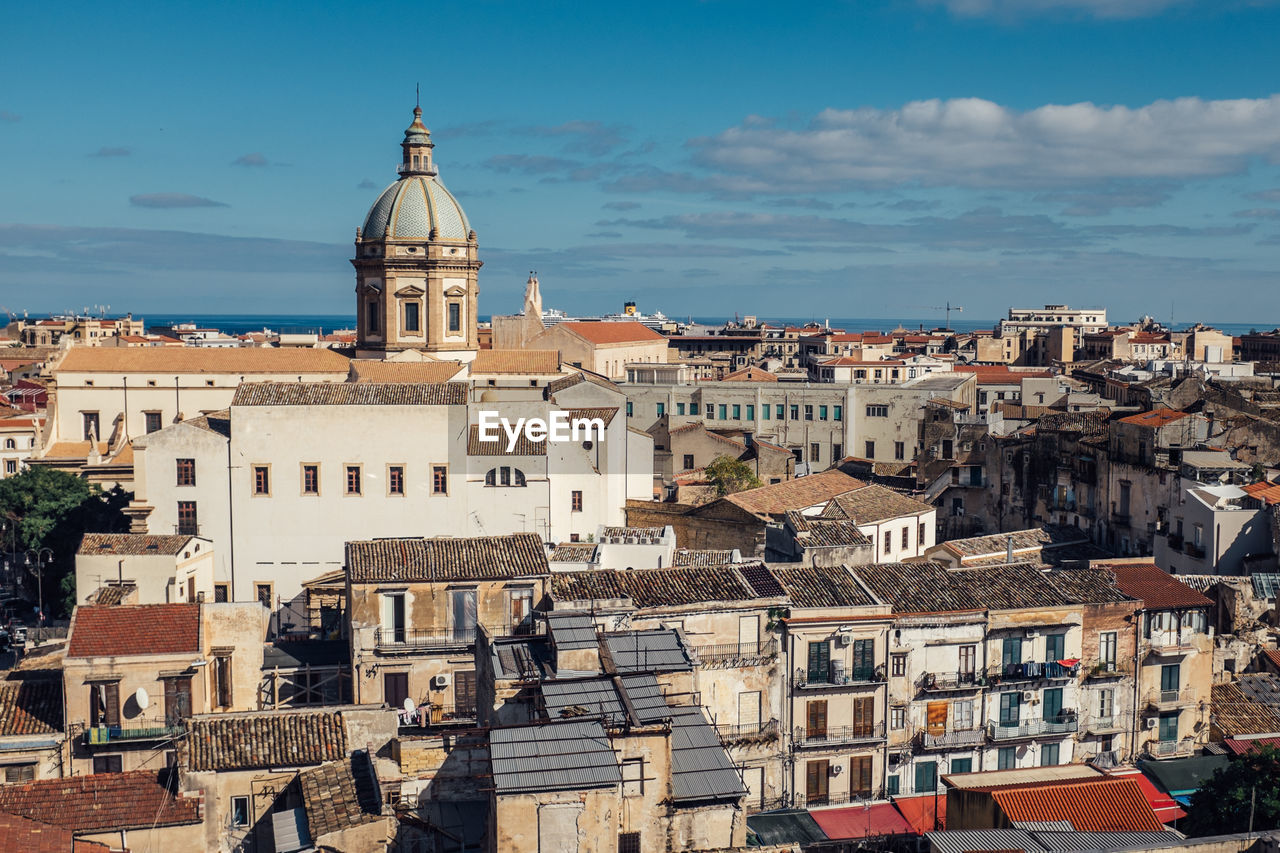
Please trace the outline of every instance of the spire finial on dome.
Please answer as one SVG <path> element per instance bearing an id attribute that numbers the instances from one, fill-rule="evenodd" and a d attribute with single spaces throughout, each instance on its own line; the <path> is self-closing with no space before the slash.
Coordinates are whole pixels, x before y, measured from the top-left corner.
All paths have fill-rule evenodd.
<path id="1" fill-rule="evenodd" d="M 432 164 L 431 151 L 434 146 L 428 129 L 421 120 L 422 112 L 420 103 L 416 103 L 413 112 L 414 119 L 404 133 L 404 140 L 401 144 L 404 154 L 399 170 L 402 175 L 418 174 L 435 175 L 436 171 Z M 419 94 L 418 87 L 415 87 L 415 95 Z"/>

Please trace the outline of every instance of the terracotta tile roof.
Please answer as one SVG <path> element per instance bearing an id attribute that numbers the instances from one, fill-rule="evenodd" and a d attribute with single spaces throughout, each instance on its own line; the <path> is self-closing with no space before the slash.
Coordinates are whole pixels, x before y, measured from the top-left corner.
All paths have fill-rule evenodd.
<path id="1" fill-rule="evenodd" d="M 1252 497 L 1263 501 L 1269 505 L 1280 503 L 1280 485 L 1274 484 L 1264 481 L 1247 485 L 1243 487 L 1244 491 Z"/>
<path id="2" fill-rule="evenodd" d="M 0 838 L 3 838 L 7 849 L 29 853 L 110 853 L 111 847 L 97 842 L 75 839 L 71 830 L 0 811 Z"/>
<path id="3" fill-rule="evenodd" d="M 425 384 L 323 382 L 284 383 L 243 383 L 236 389 L 231 406 L 302 406 L 335 405 L 363 406 L 368 405 L 463 405 L 467 402 L 468 384 L 460 382 Z"/>
<path id="4" fill-rule="evenodd" d="M 78 441 L 76 442 L 56 442 L 48 447 L 41 458 L 48 459 L 84 459 L 88 457 L 91 451 L 91 441 Z M 97 445 L 99 454 L 104 455 L 109 451 L 109 445 L 101 442 Z"/>
<path id="5" fill-rule="evenodd" d="M 84 658 L 104 656 L 126 656 L 171 654 L 200 651 L 200 605 L 195 603 L 171 603 L 122 606 L 84 606 L 77 608 L 72 620 L 67 651 L 67 658 Z"/>
<path id="6" fill-rule="evenodd" d="M 395 362 L 366 360 L 352 360 L 351 365 L 351 376 L 355 382 L 406 384 L 437 384 L 447 382 L 463 370 L 462 363 L 455 361 Z"/>
<path id="7" fill-rule="evenodd" d="M 120 605 L 130 598 L 137 590 L 137 586 L 131 583 L 121 584 L 113 583 L 100 588 L 90 595 L 87 602 L 96 605 Z"/>
<path id="8" fill-rule="evenodd" d="M 723 565 L 732 563 L 734 550 L 689 549 L 681 548 L 674 553 L 673 566 L 691 566 L 702 567 Z"/>
<path id="9" fill-rule="evenodd" d="M 521 430 L 512 451 L 508 452 L 509 438 L 500 427 L 495 430 L 498 437 L 495 441 L 481 441 L 479 424 L 472 424 L 469 428 L 467 455 L 471 457 L 485 457 L 489 456 L 500 457 L 523 457 L 546 456 L 547 441 L 533 441 Z"/>
<path id="10" fill-rule="evenodd" d="M 137 556 L 178 555 L 193 537 L 189 535 L 165 535 L 114 533 L 85 533 L 76 554 L 89 556 L 106 555 Z"/>
<path id="11" fill-rule="evenodd" d="M 554 394 L 583 382 L 587 382 L 614 391 L 620 391 L 619 387 L 603 376 L 580 368 L 569 368 L 576 371 L 572 374 L 553 381 L 547 385 L 544 393 L 545 399 L 550 399 Z"/>
<path id="12" fill-rule="evenodd" d="M 1003 610 L 1062 607 L 1075 603 L 1044 574 L 1029 564 L 1019 563 L 990 567 L 949 570 L 937 563 L 884 563 L 856 567 L 852 570 L 878 598 L 890 603 L 896 613 L 946 612 L 972 610 Z"/>
<path id="13" fill-rule="evenodd" d="M 63 727 L 63 698 L 62 683 L 61 679 L 40 678 L 27 680 L 16 680 L 0 682 L 0 736 L 55 734 L 61 732 Z"/>
<path id="14" fill-rule="evenodd" d="M 1159 428 L 1188 416 L 1185 412 L 1169 409 L 1158 409 L 1122 418 L 1118 422 L 1132 424 L 1150 428 Z"/>
<path id="15" fill-rule="evenodd" d="M 305 766 L 346 759 L 348 755 L 346 729 L 340 711 L 306 711 L 292 712 L 272 711 L 201 716 L 190 719 L 188 736 L 181 749 L 183 761 L 190 772 L 239 770 L 260 768 Z"/>
<path id="16" fill-rule="evenodd" d="M 1048 431 L 1079 432 L 1085 435 L 1094 435 L 1106 432 L 1106 424 L 1110 415 L 1108 410 L 1060 413 L 1047 415 L 1039 418 L 1034 427 Z"/>
<path id="17" fill-rule="evenodd" d="M 788 509 L 802 509 L 823 503 L 838 495 L 867 484 L 837 470 L 831 470 L 817 474 L 769 485 L 727 496 L 723 499 L 750 513 L 760 516 L 782 516 Z"/>
<path id="18" fill-rule="evenodd" d="M 952 369 L 957 373 L 975 373 L 979 384 L 1017 384 L 1026 378 L 1051 378 L 1054 374 L 1050 371 L 1041 370 L 1029 371 L 1017 371 L 1001 365 L 957 365 Z"/>
<path id="19" fill-rule="evenodd" d="M 664 534 L 666 528 L 659 526 L 643 527 L 609 526 L 601 529 L 601 536 L 613 539 L 623 539 L 630 537 L 649 539 L 660 539 Z"/>
<path id="20" fill-rule="evenodd" d="M 889 488 L 875 484 L 868 484 L 835 496 L 822 511 L 821 516 L 826 519 L 847 519 L 859 524 L 870 524 L 890 519 L 916 515 L 936 511 L 933 506 L 911 498 Z"/>
<path id="21" fill-rule="evenodd" d="M 346 543 L 346 564 L 352 582 L 484 580 L 496 580 L 549 574 L 549 568 L 545 549 L 539 537 L 531 532 L 498 536 L 469 538 L 424 538 L 380 539 Z"/>
<path id="22" fill-rule="evenodd" d="M 1280 650 L 1272 649 L 1263 649 L 1260 653 L 1272 666 L 1276 667 L 1277 671 L 1280 671 Z"/>
<path id="23" fill-rule="evenodd" d="M 1261 701 L 1257 697 L 1261 693 L 1256 689 L 1245 689 L 1256 686 L 1243 684 L 1240 680 L 1211 685 L 1211 720 L 1225 737 L 1233 736 L 1263 734 L 1280 734 L 1280 705 Z M 1265 673 L 1269 680 L 1262 682 L 1264 686 L 1274 687 L 1276 676 L 1270 673 Z"/>
<path id="24" fill-rule="evenodd" d="M 558 601 L 581 601 L 631 599 L 637 607 L 646 608 L 695 604 L 705 602 L 754 600 L 759 597 L 751 585 L 731 567 L 674 567 L 661 569 L 605 570 L 556 573 L 551 576 L 551 596 Z"/>
<path id="25" fill-rule="evenodd" d="M 380 820 L 382 808 L 373 769 L 370 765 L 366 753 L 360 752 L 345 760 L 332 762 L 302 773 L 298 776 L 312 840 L 330 833 Z"/>
<path id="26" fill-rule="evenodd" d="M 597 545 L 590 543 L 574 543 L 561 543 L 556 546 L 548 557 L 549 562 L 576 562 L 587 563 L 593 560 Z"/>
<path id="27" fill-rule="evenodd" d="M 176 792 L 176 773 L 141 770 L 132 772 L 94 774 L 0 786 L 0 811 L 68 829 L 76 833 L 103 832 L 200 823 L 202 799 Z"/>
<path id="28" fill-rule="evenodd" d="M 942 547 L 961 559 L 1007 553 L 1011 541 L 1015 555 L 1022 551 L 1033 551 L 1090 540 L 1088 535 L 1075 526 L 1061 525 L 1045 525 L 1037 528 L 952 540 L 942 543 Z"/>
<path id="29" fill-rule="evenodd" d="M 807 547 L 833 547 L 867 545 L 872 544 L 870 539 L 858 529 L 856 522 L 846 519 L 830 520 L 806 516 L 799 511 L 789 510 L 786 514 L 786 518 L 797 535 L 797 540 Z"/>
<path id="30" fill-rule="evenodd" d="M 720 381 L 737 382 L 777 382 L 778 378 L 775 374 L 754 366 L 748 366 L 748 367 L 732 372 L 722 377 Z"/>
<path id="31" fill-rule="evenodd" d="M 1114 575 L 1105 569 L 1084 568 L 1051 569 L 1044 574 L 1053 585 L 1064 592 L 1067 603 L 1096 604 L 1130 602 L 1135 601 L 1116 587 Z"/>
<path id="32" fill-rule="evenodd" d="M 218 434 L 224 437 L 230 438 L 230 412 L 228 408 L 183 421 L 183 423 Z"/>
<path id="33" fill-rule="evenodd" d="M 791 604 L 796 607 L 813 607 L 817 608 L 873 606 L 881 603 L 843 566 L 831 567 L 802 566 L 793 568 L 782 568 L 780 563 L 771 568 L 771 572 L 784 589 Z"/>
<path id="34" fill-rule="evenodd" d="M 557 324 L 556 328 L 564 328 L 593 343 L 600 344 L 654 341 L 666 341 L 665 337 L 640 323 L 629 321 L 594 322 L 590 321 L 568 321 Z"/>
<path id="35" fill-rule="evenodd" d="M 1140 565 L 1128 564 L 1095 564 L 1093 568 L 1106 568 L 1115 575 L 1117 587 L 1128 596 L 1142 600 L 1144 609 L 1196 608 L 1209 606 L 1213 603 L 1208 598 L 1179 581 L 1153 564 Z"/>
<path id="36" fill-rule="evenodd" d="M 735 569 L 748 583 L 757 596 L 767 598 L 784 597 L 786 592 L 775 576 L 763 562 L 757 560 L 735 565 Z"/>
<path id="37" fill-rule="evenodd" d="M 329 349 L 237 347 L 233 348 L 177 347 L 72 347 L 55 369 L 55 373 L 90 372 L 129 373 L 224 373 L 237 374 L 260 373 L 297 374 L 333 373 L 345 376 L 349 370 L 349 359 Z"/>
<path id="38" fill-rule="evenodd" d="M 1161 832 L 1164 828 L 1138 784 L 1130 778 L 1107 778 L 1101 780 L 1067 784 L 1006 788 L 991 793 L 1009 821 L 1069 821 L 1076 831 L 1106 832 L 1137 831 Z"/>
<path id="39" fill-rule="evenodd" d="M 470 375 L 493 374 L 543 375 L 560 373 L 560 359 L 558 350 L 480 350 L 470 365 Z"/>
<path id="40" fill-rule="evenodd" d="M 619 407 L 592 407 L 590 408 L 570 408 L 565 410 L 571 420 L 578 419 L 600 419 L 608 427 L 619 412 Z M 643 431 L 637 431 L 646 435 Z"/>

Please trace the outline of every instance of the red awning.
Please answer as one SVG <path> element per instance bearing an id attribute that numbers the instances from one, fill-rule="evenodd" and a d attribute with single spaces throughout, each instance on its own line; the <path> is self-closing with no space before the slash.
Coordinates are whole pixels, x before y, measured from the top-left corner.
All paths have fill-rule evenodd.
<path id="1" fill-rule="evenodd" d="M 878 803 L 865 806 L 853 806 L 835 809 L 813 810 L 809 812 L 814 820 L 830 839 L 837 840 L 882 836 L 915 834 L 911 826 L 891 803 Z"/>
<path id="2" fill-rule="evenodd" d="M 944 829 L 946 813 L 946 794 L 894 797 L 893 803 L 911 827 L 914 833 L 919 834 Z"/>
<path id="3" fill-rule="evenodd" d="M 1134 779 L 1138 784 L 1160 821 L 1167 824 L 1182 818 L 1186 817 L 1186 812 L 1167 794 L 1159 790 L 1154 783 L 1144 774 L 1140 772 L 1123 777 Z"/>

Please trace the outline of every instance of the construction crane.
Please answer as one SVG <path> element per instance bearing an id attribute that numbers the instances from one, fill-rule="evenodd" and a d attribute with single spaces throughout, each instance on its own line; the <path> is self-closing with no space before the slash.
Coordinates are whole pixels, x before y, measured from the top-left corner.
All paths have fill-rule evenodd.
<path id="1" fill-rule="evenodd" d="M 950 314 L 952 311 L 959 312 L 963 312 L 964 308 L 960 306 L 954 306 L 948 301 L 945 306 L 912 306 L 912 307 L 930 310 L 941 310 L 946 312 L 946 328 L 950 331 Z"/>

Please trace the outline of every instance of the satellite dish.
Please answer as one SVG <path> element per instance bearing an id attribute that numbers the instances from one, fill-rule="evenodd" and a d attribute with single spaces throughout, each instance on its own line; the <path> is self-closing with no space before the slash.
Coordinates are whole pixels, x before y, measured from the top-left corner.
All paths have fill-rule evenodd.
<path id="1" fill-rule="evenodd" d="M 143 710 L 147 709 L 149 705 L 149 696 L 145 689 L 141 687 L 137 689 L 134 695 L 135 701 L 139 708 Z"/>
<path id="2" fill-rule="evenodd" d="M 406 697 L 402 705 L 405 712 L 408 713 L 412 712 L 416 709 L 416 705 L 412 698 Z"/>

